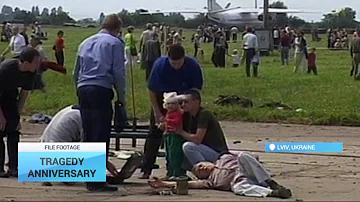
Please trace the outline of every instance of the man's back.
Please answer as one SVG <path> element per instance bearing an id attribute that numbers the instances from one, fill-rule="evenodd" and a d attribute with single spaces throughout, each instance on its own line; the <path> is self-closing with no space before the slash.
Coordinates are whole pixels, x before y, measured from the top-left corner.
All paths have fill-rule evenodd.
<path id="1" fill-rule="evenodd" d="M 355 37 L 352 42 L 352 44 L 351 49 L 352 53 L 360 53 L 360 37 Z"/>
<path id="2" fill-rule="evenodd" d="M 82 131 L 82 126 L 80 110 L 76 109 L 72 109 L 72 106 L 68 106 L 57 113 L 50 122 L 45 129 L 42 136 L 41 135 L 40 141 L 45 142 L 77 142 L 83 140 Z"/>
<path id="3" fill-rule="evenodd" d="M 161 49 L 160 42 L 159 42 L 155 40 L 148 40 L 145 45 L 145 48 L 144 52 L 146 59 L 146 61 L 156 61 L 160 56 L 161 58 Z"/>

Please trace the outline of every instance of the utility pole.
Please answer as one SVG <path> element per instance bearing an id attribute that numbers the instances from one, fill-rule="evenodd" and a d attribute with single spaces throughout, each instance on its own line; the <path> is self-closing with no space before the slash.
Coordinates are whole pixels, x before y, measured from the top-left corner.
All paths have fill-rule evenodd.
<path id="1" fill-rule="evenodd" d="M 264 3 L 263 10 L 264 8 L 263 13 L 263 20 L 265 30 L 267 27 L 268 29 L 268 24 L 269 18 L 268 14 L 269 4 L 269 0 L 264 0 Z"/>
<path id="2" fill-rule="evenodd" d="M 257 0 L 255 0 L 255 8 L 258 8 L 258 4 Z"/>

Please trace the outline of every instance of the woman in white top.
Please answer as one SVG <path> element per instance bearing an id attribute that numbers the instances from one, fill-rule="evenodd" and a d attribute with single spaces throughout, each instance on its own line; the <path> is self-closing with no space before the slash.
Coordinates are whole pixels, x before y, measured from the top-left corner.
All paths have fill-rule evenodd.
<path id="1" fill-rule="evenodd" d="M 294 41 L 295 49 L 295 63 L 294 72 L 296 73 L 299 69 L 300 66 L 302 70 L 305 71 L 305 64 L 307 57 L 307 42 L 305 38 L 304 37 L 304 33 L 301 31 L 299 31 Z"/>
<path id="2" fill-rule="evenodd" d="M 13 57 L 14 58 L 18 58 L 23 49 L 27 47 L 26 42 L 24 37 L 20 34 L 19 27 L 15 26 L 13 27 L 12 28 L 12 32 L 13 36 L 11 37 L 9 45 L 5 50 L 0 56 L 0 58 L 2 58 L 8 54 L 10 51 Z"/>

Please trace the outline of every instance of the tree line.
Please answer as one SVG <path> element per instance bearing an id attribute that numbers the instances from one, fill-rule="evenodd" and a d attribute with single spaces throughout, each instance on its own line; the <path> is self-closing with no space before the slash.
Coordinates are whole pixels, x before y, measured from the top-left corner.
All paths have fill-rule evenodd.
<path id="1" fill-rule="evenodd" d="M 102 22 L 105 16 L 104 12 L 100 14 L 99 18 L 95 20 L 91 18 L 82 19 L 77 21 L 70 17 L 69 13 L 65 12 L 61 6 L 52 8 L 53 9 L 43 8 L 41 12 L 38 6 L 33 6 L 31 11 L 21 10 L 17 7 L 14 10 L 12 7 L 4 5 L 2 8 L 0 15 L 0 21 L 20 21 L 26 24 L 30 24 L 36 21 L 42 24 L 57 25 L 61 25 L 65 23 L 74 23 L 97 24 Z M 333 11 L 323 15 L 321 22 L 306 22 L 305 20 L 295 16 L 290 16 L 286 14 L 278 14 L 275 20 L 271 21 L 272 26 L 284 27 L 286 25 L 298 28 L 300 27 L 305 28 L 310 28 L 314 27 L 323 28 L 356 28 L 360 25 L 355 19 L 356 15 L 356 11 L 349 7 L 345 7 L 337 11 Z M 172 26 L 187 28 L 195 28 L 200 25 L 210 23 L 204 14 L 200 14 L 190 19 L 185 19 L 185 17 L 179 13 L 171 13 L 167 15 L 162 14 L 146 15 L 140 15 L 141 9 L 131 12 L 123 8 L 119 13 L 123 21 L 125 26 L 133 25 L 137 27 L 143 27 L 148 22 L 155 22 L 162 23 Z M 270 8 L 286 9 L 287 7 L 281 0 L 271 3 Z"/>

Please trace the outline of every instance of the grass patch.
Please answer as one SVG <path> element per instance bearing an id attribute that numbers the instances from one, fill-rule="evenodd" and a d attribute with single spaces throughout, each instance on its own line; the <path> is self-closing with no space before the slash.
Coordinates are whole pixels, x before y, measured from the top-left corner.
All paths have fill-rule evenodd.
<path id="1" fill-rule="evenodd" d="M 245 67 L 231 68 L 231 58 L 227 59 L 228 68 L 222 69 L 217 69 L 212 66 L 210 59 L 212 44 L 202 45 L 205 52 L 205 60 L 202 64 L 205 78 L 205 83 L 203 93 L 204 105 L 214 112 L 220 120 L 237 120 L 257 122 L 280 122 L 310 124 L 360 126 L 360 120 L 359 108 L 360 104 L 360 96 L 358 92 L 359 83 L 354 81 L 349 75 L 351 64 L 349 51 L 332 51 L 319 49 L 326 46 L 326 39 L 315 43 L 310 42 L 310 47 L 318 47 L 317 53 L 319 76 L 314 76 L 303 73 L 293 74 L 293 59 L 288 67 L 280 66 L 280 54 L 276 51 L 271 56 L 262 58 L 259 71 L 262 78 L 245 78 Z M 66 76 L 51 71 L 45 72 L 45 80 L 47 84 L 47 93 L 33 92 L 25 109 L 27 115 L 40 112 L 54 115 L 59 109 L 77 102 L 72 76 L 73 65 L 78 46 L 83 40 L 98 30 L 90 28 L 63 28 L 65 33 L 66 59 L 66 66 L 69 72 Z M 136 117 L 147 121 L 150 109 L 145 80 L 145 71 L 138 68 L 134 69 L 136 108 Z M 252 99 L 256 105 L 254 109 L 242 109 L 238 107 L 227 107 L 217 106 L 213 102 L 219 94 L 232 94 Z M 269 109 L 260 109 L 256 107 L 268 101 L 280 101 L 294 108 L 302 108 L 304 112 L 293 112 Z M 50 35 L 49 40 L 44 42 L 44 47 L 49 51 L 52 60 L 56 60 L 51 49 L 58 29 L 45 29 Z M 189 55 L 193 54 L 193 46 L 190 41 L 192 31 L 186 31 L 187 40 L 185 46 Z M 131 93 L 129 87 L 128 100 L 129 116 L 132 112 Z M 241 49 L 239 44 L 229 43 L 231 49 Z M 1 51 L 6 47 L 7 43 L 0 43 Z M 136 35 L 141 35 L 139 30 Z"/>

